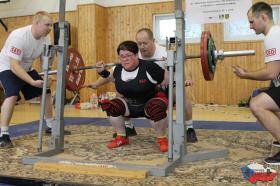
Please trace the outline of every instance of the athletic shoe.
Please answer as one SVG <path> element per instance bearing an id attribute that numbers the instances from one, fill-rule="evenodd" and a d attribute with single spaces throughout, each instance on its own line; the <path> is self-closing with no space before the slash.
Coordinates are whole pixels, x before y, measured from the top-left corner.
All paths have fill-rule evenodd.
<path id="1" fill-rule="evenodd" d="M 127 137 L 119 136 L 119 135 L 106 146 L 111 149 L 114 148 L 116 148 L 121 146 L 129 144 L 129 141 Z"/>
<path id="2" fill-rule="evenodd" d="M 274 155 L 274 156 L 266 158 L 264 161 L 266 164 L 271 165 L 280 165 L 280 150 L 279 152 Z"/>
<path id="3" fill-rule="evenodd" d="M 9 135 L 3 134 L 0 138 L 0 148 L 12 148 L 13 146 L 13 144 L 12 143 Z"/>
<path id="4" fill-rule="evenodd" d="M 278 141 L 274 141 L 272 144 L 272 146 L 279 147 L 280 149 L 280 143 Z"/>
<path id="5" fill-rule="evenodd" d="M 113 133 L 112 137 L 115 138 L 117 137 L 117 133 L 115 133 L 117 132 Z"/>
<path id="6" fill-rule="evenodd" d="M 159 141 L 157 141 L 159 145 L 160 151 L 163 152 L 167 152 L 168 150 L 168 141 L 166 137 L 162 138 L 158 138 L 157 140 Z"/>
<path id="7" fill-rule="evenodd" d="M 190 128 L 186 130 L 186 141 L 190 143 L 194 143 L 198 141 L 195 130 L 192 128 Z"/>
<path id="8" fill-rule="evenodd" d="M 137 133 L 134 126 L 132 127 L 134 128 L 126 127 L 125 128 L 126 132 L 126 136 L 136 136 L 137 134 Z M 117 133 L 113 133 L 113 138 L 116 138 L 117 137 Z"/>
<path id="9" fill-rule="evenodd" d="M 128 136 L 136 136 L 137 134 L 137 133 L 134 126 L 132 127 L 134 128 L 126 127 L 125 128 L 127 137 Z"/>
<path id="10" fill-rule="evenodd" d="M 49 127 L 48 126 L 45 130 L 45 134 L 47 135 L 51 135 L 52 133 L 52 129 Z M 71 132 L 67 130 L 64 130 L 64 135 L 71 135 Z"/>

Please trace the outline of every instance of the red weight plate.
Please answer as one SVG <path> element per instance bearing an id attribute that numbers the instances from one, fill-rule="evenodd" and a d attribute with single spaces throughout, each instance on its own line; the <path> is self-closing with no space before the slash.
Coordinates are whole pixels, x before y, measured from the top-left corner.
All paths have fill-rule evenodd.
<path id="1" fill-rule="evenodd" d="M 73 91 L 77 91 L 81 89 L 85 81 L 85 70 L 75 71 L 75 69 L 80 68 L 85 66 L 84 62 L 81 55 L 80 54 L 77 50 L 73 48 L 69 48 L 68 51 L 69 64 L 67 65 L 66 70 L 66 88 L 69 90 Z"/>
<path id="2" fill-rule="evenodd" d="M 204 77 L 205 80 L 209 81 L 213 80 L 214 76 L 214 75 L 209 68 L 208 59 L 208 40 L 211 35 L 209 31 L 203 31 L 201 35 L 200 52 L 201 64 Z"/>

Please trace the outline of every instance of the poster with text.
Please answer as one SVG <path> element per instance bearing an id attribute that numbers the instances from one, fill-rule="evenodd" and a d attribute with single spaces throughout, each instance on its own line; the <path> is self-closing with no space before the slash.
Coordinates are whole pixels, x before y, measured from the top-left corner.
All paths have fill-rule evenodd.
<path id="1" fill-rule="evenodd" d="M 252 0 L 187 0 L 186 3 L 186 10 L 185 12 L 187 21 L 191 24 L 195 24 L 216 23 L 222 23 L 230 21 L 245 20 L 247 19 L 247 12 L 249 8 L 250 8 L 252 4 Z"/>

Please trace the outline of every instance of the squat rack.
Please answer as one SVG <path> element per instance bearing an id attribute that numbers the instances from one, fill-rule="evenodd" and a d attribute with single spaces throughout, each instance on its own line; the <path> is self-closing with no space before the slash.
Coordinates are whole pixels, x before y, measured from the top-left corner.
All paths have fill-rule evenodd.
<path id="1" fill-rule="evenodd" d="M 165 176 L 175 168 L 180 163 L 188 161 L 196 161 L 222 157 L 224 157 L 228 154 L 228 150 L 208 151 L 189 154 L 186 147 L 185 140 L 185 107 L 184 109 L 185 99 L 179 99 L 185 96 L 184 79 L 185 74 L 184 69 L 184 63 L 186 54 L 185 51 L 185 26 L 184 13 L 182 9 L 182 0 L 174 0 L 175 4 L 176 32 L 176 51 L 167 50 L 167 65 L 170 69 L 170 82 L 173 82 L 173 68 L 176 67 L 176 115 L 177 115 L 175 123 L 172 117 L 169 117 L 169 140 L 168 161 L 164 164 L 160 166 L 139 165 L 135 164 L 115 163 L 101 163 L 97 161 L 83 161 L 59 159 L 52 156 L 62 153 L 64 150 L 64 107 L 65 85 L 65 71 L 67 63 L 68 45 L 68 36 L 65 19 L 65 10 L 66 0 L 60 0 L 59 11 L 59 27 L 60 33 L 58 46 L 55 46 L 58 54 L 58 64 L 56 94 L 55 113 L 56 124 L 52 130 L 52 135 L 49 144 L 49 150 L 44 152 L 40 152 L 32 156 L 26 156 L 22 158 L 23 164 L 34 164 L 38 162 L 55 163 L 60 163 L 83 164 L 101 167 L 111 167 L 129 170 L 143 170 L 148 171 L 150 175 L 159 176 Z M 173 99 L 172 91 L 169 91 L 169 116 L 173 116 Z M 170 90 L 172 90 L 172 83 L 170 83 Z M 48 58 L 45 59 L 48 63 Z M 44 107 L 44 104 L 40 107 Z"/>

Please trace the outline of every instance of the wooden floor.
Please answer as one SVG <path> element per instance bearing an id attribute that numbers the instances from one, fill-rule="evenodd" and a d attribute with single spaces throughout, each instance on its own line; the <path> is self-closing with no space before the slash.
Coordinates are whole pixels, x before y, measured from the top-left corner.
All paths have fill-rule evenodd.
<path id="1" fill-rule="evenodd" d="M 216 121 L 231 121 L 248 122 L 252 122 L 256 121 L 256 120 L 248 108 L 242 107 L 233 106 L 211 105 L 193 105 L 193 120 Z M 11 125 L 13 125 L 39 120 L 40 116 L 40 105 L 32 103 L 26 103 L 22 104 L 16 105 L 14 114 L 12 118 Z M 106 117 L 106 114 L 99 109 L 83 110 L 79 110 L 72 106 L 66 106 L 64 116 L 67 117 Z"/>

